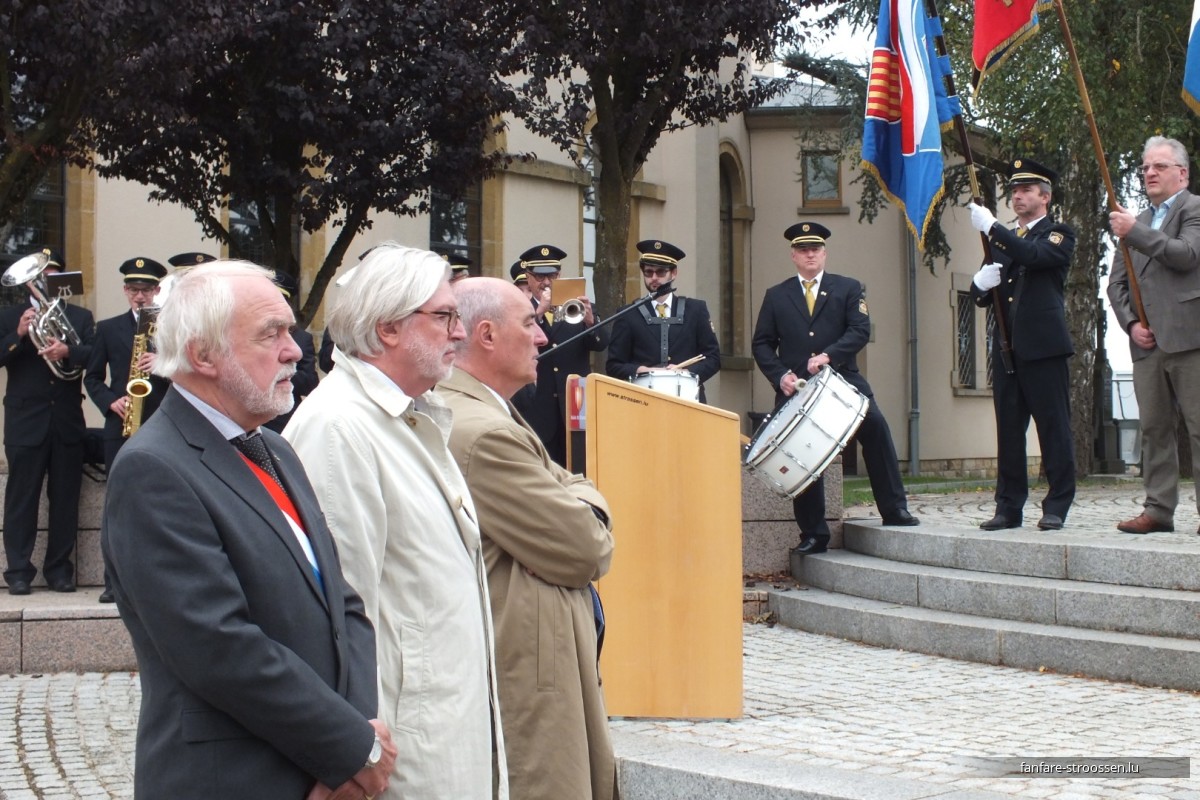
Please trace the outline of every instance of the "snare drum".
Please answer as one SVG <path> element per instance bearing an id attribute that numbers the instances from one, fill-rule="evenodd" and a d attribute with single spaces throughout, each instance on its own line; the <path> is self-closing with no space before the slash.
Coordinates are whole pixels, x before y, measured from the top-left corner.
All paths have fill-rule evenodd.
<path id="1" fill-rule="evenodd" d="M 860 425 L 868 409 L 869 401 L 841 376 L 826 365 L 800 388 L 759 429 L 745 452 L 743 464 L 780 495 L 793 499 L 815 481 L 845 447 Z"/>
<path id="2" fill-rule="evenodd" d="M 694 402 L 699 402 L 699 394 L 700 382 L 696 375 L 686 370 L 652 369 L 648 372 L 635 375 L 632 379 L 632 383 L 651 390 Z"/>

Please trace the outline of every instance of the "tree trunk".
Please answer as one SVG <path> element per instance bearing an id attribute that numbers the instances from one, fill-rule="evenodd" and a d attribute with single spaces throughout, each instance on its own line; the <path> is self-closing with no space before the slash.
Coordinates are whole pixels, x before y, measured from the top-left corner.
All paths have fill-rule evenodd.
<path id="1" fill-rule="evenodd" d="M 608 316 L 624 304 L 627 275 L 627 250 L 631 215 L 632 181 L 624 177 L 615 157 L 610 161 L 605 160 L 606 153 L 601 152 L 601 163 L 597 227 L 597 258 L 594 276 L 594 282 L 596 294 L 595 301 L 601 315 Z"/>
<path id="2" fill-rule="evenodd" d="M 1062 205 L 1062 219 L 1075 229 L 1077 243 L 1066 285 L 1066 316 L 1076 356 L 1069 361 L 1072 427 L 1077 477 L 1082 477 L 1093 473 L 1096 408 L 1095 377 L 1096 342 L 1100 255 L 1097 243 L 1103 240 L 1103 226 L 1107 218 L 1104 191 L 1097 164 L 1089 150 L 1074 161 L 1065 172 L 1067 177 L 1056 189 L 1056 194 Z"/>

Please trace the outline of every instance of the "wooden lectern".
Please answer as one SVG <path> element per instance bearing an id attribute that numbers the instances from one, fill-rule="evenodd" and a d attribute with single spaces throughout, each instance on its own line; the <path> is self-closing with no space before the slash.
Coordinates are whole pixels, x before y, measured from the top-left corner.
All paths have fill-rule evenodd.
<path id="1" fill-rule="evenodd" d="M 706 718 L 733 718 L 742 716 L 742 571 L 740 427 L 737 414 L 673 397 L 594 373 L 586 381 L 586 470 L 611 506 L 615 547 L 611 571 L 598 583 L 607 619 L 601 666 L 608 713 L 615 716 Z"/>

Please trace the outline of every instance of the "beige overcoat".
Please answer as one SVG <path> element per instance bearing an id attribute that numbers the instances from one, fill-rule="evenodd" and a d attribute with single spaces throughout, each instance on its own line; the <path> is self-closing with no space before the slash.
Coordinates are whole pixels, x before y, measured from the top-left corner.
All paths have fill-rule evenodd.
<path id="1" fill-rule="evenodd" d="M 532 430 L 510 406 L 464 370 L 458 369 L 436 389 L 454 413 L 449 446 L 467 480 L 476 508 L 482 536 L 495 629 L 499 687 L 512 797 L 527 800 L 612 800 L 615 793 L 615 767 L 597 661 L 596 630 L 588 584 L 608 572 L 614 543 L 609 525 L 599 520 L 592 506 L 608 517 L 608 505 L 591 482 L 556 465 Z"/>

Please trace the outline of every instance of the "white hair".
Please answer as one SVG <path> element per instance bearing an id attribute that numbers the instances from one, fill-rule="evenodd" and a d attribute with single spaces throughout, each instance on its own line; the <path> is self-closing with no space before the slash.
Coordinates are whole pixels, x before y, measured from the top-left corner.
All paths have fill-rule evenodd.
<path id="1" fill-rule="evenodd" d="M 1190 164 L 1186 147 L 1178 140 L 1161 136 L 1152 136 L 1146 142 L 1143 151 L 1143 159 L 1149 150 L 1160 147 L 1168 147 L 1172 153 L 1172 156 L 1178 165 L 1186 168 Z"/>
<path id="2" fill-rule="evenodd" d="M 228 333 L 235 306 L 235 294 L 231 279 L 261 277 L 271 281 L 273 273 L 255 264 L 238 260 L 216 260 L 174 273 L 172 286 L 158 316 L 154 340 L 157 355 L 153 373 L 168 378 L 193 371 L 188 352 L 189 345 L 196 345 L 200 353 L 227 354 L 231 351 Z"/>
<path id="3" fill-rule="evenodd" d="M 394 242 L 387 242 L 372 249 L 354 269 L 341 290 L 329 314 L 327 326 L 339 349 L 352 356 L 379 356 L 383 348 L 377 332 L 378 324 L 399 321 L 410 316 L 433 296 L 441 283 L 449 279 L 451 272 L 449 263 L 442 257 L 430 251 L 402 246 Z"/>

